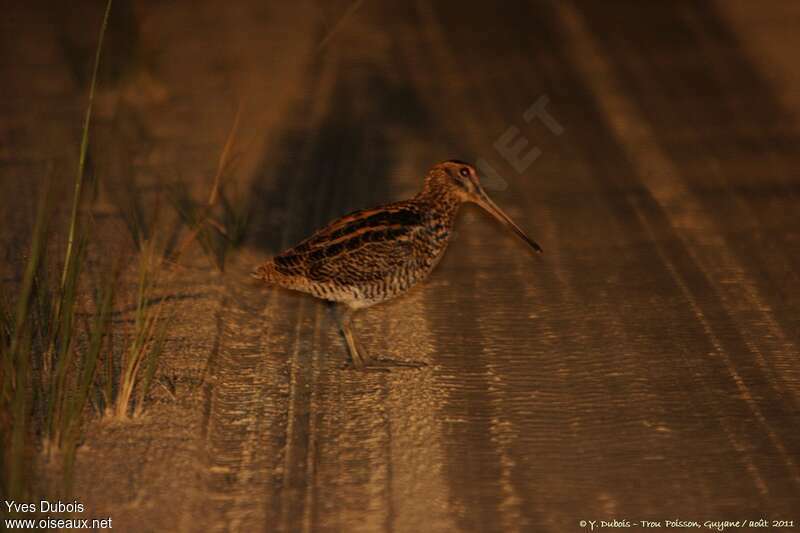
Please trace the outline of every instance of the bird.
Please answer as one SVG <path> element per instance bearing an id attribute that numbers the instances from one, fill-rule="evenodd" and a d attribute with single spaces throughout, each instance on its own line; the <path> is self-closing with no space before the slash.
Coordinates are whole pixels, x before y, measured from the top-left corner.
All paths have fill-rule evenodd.
<path id="1" fill-rule="evenodd" d="M 265 261 L 253 271 L 252 276 L 268 284 L 306 293 L 331 303 L 335 310 L 340 331 L 344 338 L 350 357 L 347 367 L 362 370 L 386 370 L 392 367 L 423 367 L 424 363 L 409 361 L 398 361 L 371 357 L 356 338 L 352 326 L 352 317 L 355 312 L 401 295 L 427 278 L 442 258 L 452 235 L 457 213 L 463 203 L 471 202 L 481 207 L 513 232 L 535 252 L 542 253 L 542 248 L 490 199 L 481 184 L 475 167 L 459 160 L 448 160 L 435 165 L 427 172 L 422 189 L 411 199 L 353 212 L 336 219 L 298 244 Z"/>

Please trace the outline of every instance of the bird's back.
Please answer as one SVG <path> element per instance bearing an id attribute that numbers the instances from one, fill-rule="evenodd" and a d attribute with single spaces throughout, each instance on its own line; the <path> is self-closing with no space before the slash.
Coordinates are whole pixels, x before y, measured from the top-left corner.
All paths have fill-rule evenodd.
<path id="1" fill-rule="evenodd" d="M 441 210 L 425 203 L 410 200 L 354 212 L 337 219 L 297 245 L 272 258 L 256 271 L 256 275 L 266 281 L 288 288 L 310 293 L 320 298 L 347 303 L 353 307 L 365 307 L 392 297 L 403 292 L 428 275 L 440 258 L 446 247 L 455 210 Z"/>

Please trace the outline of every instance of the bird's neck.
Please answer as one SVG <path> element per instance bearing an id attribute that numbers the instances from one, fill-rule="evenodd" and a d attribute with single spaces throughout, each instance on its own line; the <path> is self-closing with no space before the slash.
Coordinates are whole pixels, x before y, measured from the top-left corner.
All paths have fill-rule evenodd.
<path id="1" fill-rule="evenodd" d="M 426 206 L 432 212 L 450 221 L 455 217 L 462 202 L 462 199 L 456 195 L 452 189 L 443 187 L 438 187 L 434 184 L 428 182 L 416 196 L 415 201 Z"/>

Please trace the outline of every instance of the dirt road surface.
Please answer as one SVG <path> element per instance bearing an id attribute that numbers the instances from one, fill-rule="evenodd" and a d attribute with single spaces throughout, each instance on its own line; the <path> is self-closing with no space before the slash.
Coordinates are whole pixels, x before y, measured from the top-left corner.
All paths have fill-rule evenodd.
<path id="1" fill-rule="evenodd" d="M 75 496 L 87 506 L 86 517 L 112 517 L 118 531 L 520 531 L 551 532 L 588 531 L 588 521 L 659 521 L 792 520 L 800 526 L 800 173 L 799 5 L 791 1 L 673 2 L 500 2 L 161 2 L 115 2 L 98 104 L 93 150 L 107 203 L 108 243 L 127 238 L 110 192 L 127 184 L 149 199 L 180 176 L 199 198 L 207 191 L 237 107 L 242 109 L 235 183 L 253 215 L 245 244 L 229 258 L 225 274 L 217 274 L 199 252 L 186 258 L 186 271 L 170 288 L 178 313 L 161 369 L 175 384 L 174 397 L 159 388 L 142 419 L 129 423 L 92 422 L 78 456 Z M 426 369 L 377 374 L 341 370 L 347 352 L 326 306 L 307 296 L 259 286 L 245 275 L 253 266 L 344 212 L 413 195 L 431 163 L 454 158 L 480 162 L 488 191 L 546 250 L 536 258 L 486 215 L 466 207 L 447 255 L 430 279 L 406 296 L 358 315 L 356 326 L 365 344 L 377 355 L 428 362 Z M 49 166 L 73 168 L 102 2 L 59 7 L 33 1 L 5 7 L 1 34 L 0 171 L 3 194 L 3 252 L 11 263 L 24 242 L 36 186 Z"/>

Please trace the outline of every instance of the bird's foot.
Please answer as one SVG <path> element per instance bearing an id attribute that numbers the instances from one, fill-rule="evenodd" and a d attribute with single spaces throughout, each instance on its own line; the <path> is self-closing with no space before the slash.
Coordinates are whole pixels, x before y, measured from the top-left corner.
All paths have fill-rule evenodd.
<path id="1" fill-rule="evenodd" d="M 372 358 L 363 361 L 362 365 L 354 365 L 352 361 L 348 361 L 341 369 L 366 371 L 375 372 L 390 372 L 393 368 L 397 369 L 401 368 L 418 369 L 429 366 L 424 362 L 397 360 L 393 359 L 377 358 Z"/>
<path id="2" fill-rule="evenodd" d="M 340 366 L 340 370 L 360 371 L 369 372 L 390 372 L 390 368 L 384 367 L 375 366 L 371 366 L 367 364 L 361 365 L 355 365 L 352 361 L 348 361 Z"/>

